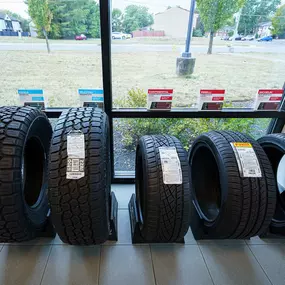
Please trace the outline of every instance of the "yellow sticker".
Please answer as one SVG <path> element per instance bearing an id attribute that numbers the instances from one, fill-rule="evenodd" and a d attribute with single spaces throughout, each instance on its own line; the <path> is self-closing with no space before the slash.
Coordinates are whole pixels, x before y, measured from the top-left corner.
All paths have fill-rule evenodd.
<path id="1" fill-rule="evenodd" d="M 238 148 L 242 147 L 245 148 L 252 148 L 252 144 L 250 143 L 241 143 L 237 142 L 232 144 L 234 145 L 234 146 Z"/>

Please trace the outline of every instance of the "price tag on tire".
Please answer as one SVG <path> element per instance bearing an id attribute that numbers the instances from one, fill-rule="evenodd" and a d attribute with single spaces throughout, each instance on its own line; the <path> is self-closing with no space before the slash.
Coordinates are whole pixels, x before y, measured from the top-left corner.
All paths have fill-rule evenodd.
<path id="1" fill-rule="evenodd" d="M 232 143 L 231 144 L 234 151 L 237 161 L 238 164 L 241 177 L 246 178 L 261 178 L 262 174 L 260 166 L 259 161 L 251 143 L 238 142 Z"/>
<path id="2" fill-rule="evenodd" d="M 84 168 L 85 170 L 85 141 L 84 134 L 80 131 L 73 131 L 68 134 L 67 139 L 67 152 L 68 156 L 67 163 L 67 170 L 66 177 L 67 179 L 76 180 L 83 178 L 85 175 Z"/>

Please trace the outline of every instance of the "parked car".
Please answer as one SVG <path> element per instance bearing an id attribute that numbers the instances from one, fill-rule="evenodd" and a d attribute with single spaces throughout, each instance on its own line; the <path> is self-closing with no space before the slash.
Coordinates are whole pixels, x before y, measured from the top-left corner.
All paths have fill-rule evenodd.
<path id="1" fill-rule="evenodd" d="M 112 35 L 112 39 L 122 39 L 120 40 L 131 39 L 132 37 L 132 35 L 131 34 L 127 34 L 120 32 L 113 32 Z"/>
<path id="2" fill-rule="evenodd" d="M 239 36 L 239 35 L 235 37 L 235 41 L 241 41 L 242 40 L 242 36 Z M 228 40 L 233 41 L 234 37 L 230 37 L 230 39 Z"/>
<path id="3" fill-rule="evenodd" d="M 75 36 L 75 40 L 87 40 L 87 37 L 83 34 Z"/>
<path id="4" fill-rule="evenodd" d="M 242 38 L 242 41 L 251 41 L 255 40 L 255 37 L 253 35 L 249 35 L 247 36 Z"/>
<path id="5" fill-rule="evenodd" d="M 223 40 L 227 41 L 231 38 L 229 36 L 225 36 L 220 39 Z"/>
<path id="6" fill-rule="evenodd" d="M 259 39 L 258 38 L 258 42 L 270 42 L 274 39 L 273 38 L 272 36 L 266 36 L 264 37 L 263 37 Z"/>

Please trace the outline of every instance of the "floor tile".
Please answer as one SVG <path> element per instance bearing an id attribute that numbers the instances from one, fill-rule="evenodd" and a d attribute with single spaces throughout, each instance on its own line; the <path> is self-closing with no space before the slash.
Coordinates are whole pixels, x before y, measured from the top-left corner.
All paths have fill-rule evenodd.
<path id="1" fill-rule="evenodd" d="M 103 285 L 155 285 L 150 249 L 148 246 L 104 246 L 102 248 L 101 259 L 99 284 Z"/>
<path id="2" fill-rule="evenodd" d="M 247 245 L 227 245 L 229 246 L 208 244 L 210 245 L 203 244 L 205 245 L 200 245 L 200 248 L 204 257 L 215 285 L 241 285 L 239 284 L 248 285 L 270 285 L 269 281 L 262 269 L 251 252 Z"/>
<path id="3" fill-rule="evenodd" d="M 130 245 L 132 244 L 131 231 L 130 223 L 129 212 L 128 210 L 119 210 L 118 213 L 118 242 L 108 241 L 103 245 L 113 245 L 117 244 L 122 245 Z"/>
<path id="4" fill-rule="evenodd" d="M 184 240 L 185 240 L 185 244 L 190 245 L 196 245 L 197 243 L 197 241 L 195 239 L 191 230 L 191 228 L 189 228 L 188 232 L 185 237 Z"/>
<path id="5" fill-rule="evenodd" d="M 85 247 L 75 246 L 53 245 L 46 269 L 43 280 L 41 285 L 86 285 L 94 285 L 98 284 L 98 280 L 100 257 L 100 246 Z"/>
<path id="6" fill-rule="evenodd" d="M 135 185 L 130 184 L 130 185 L 117 184 L 113 184 L 112 186 L 112 190 L 116 195 L 118 201 L 119 209 L 128 209 L 128 204 L 133 193 L 135 193 Z"/>
<path id="7" fill-rule="evenodd" d="M 196 245 L 187 245 L 183 246 L 151 246 L 152 255 L 155 274 L 156 282 L 157 285 L 181 285 L 190 284 L 188 280 L 191 280 L 191 284 L 208 285 L 213 284 L 202 256 L 198 246 Z"/>
<path id="8" fill-rule="evenodd" d="M 58 235 L 57 234 L 53 242 L 53 245 L 69 245 L 64 243 L 63 243 Z"/>
<path id="9" fill-rule="evenodd" d="M 251 245 L 250 248 L 253 253 L 260 264 L 271 281 L 275 285 L 285 285 L 285 245 L 271 244 L 269 245 Z"/>
<path id="10" fill-rule="evenodd" d="M 0 253 L 0 285 L 39 285 L 41 281 L 48 258 L 50 252 L 51 246 L 11 246 L 5 245 Z"/>
<path id="11" fill-rule="evenodd" d="M 251 239 L 246 241 L 247 244 L 250 245 L 260 245 L 277 244 L 285 244 L 285 239 L 278 238 L 274 239 L 270 238 L 262 239 L 258 237 L 255 237 Z"/>

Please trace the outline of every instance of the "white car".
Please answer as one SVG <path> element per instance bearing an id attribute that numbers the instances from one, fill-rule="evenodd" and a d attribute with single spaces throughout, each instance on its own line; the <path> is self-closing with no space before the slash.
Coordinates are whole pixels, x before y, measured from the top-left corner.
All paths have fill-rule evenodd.
<path id="1" fill-rule="evenodd" d="M 120 40 L 131 39 L 132 37 L 132 35 L 131 34 L 127 34 L 120 32 L 113 32 L 112 35 L 112 39 L 122 39 Z"/>
<path id="2" fill-rule="evenodd" d="M 253 35 L 249 35 L 247 36 L 242 38 L 242 41 L 251 41 L 255 40 L 255 37 Z"/>

